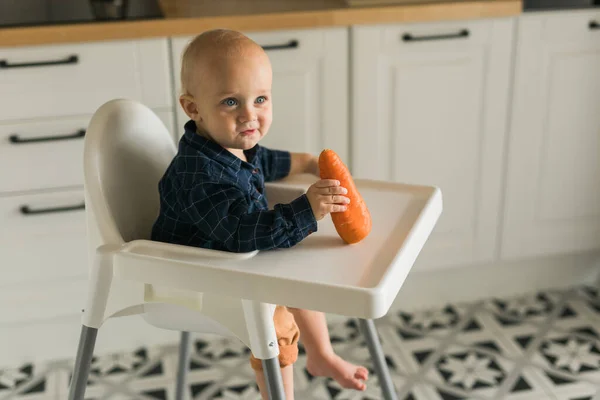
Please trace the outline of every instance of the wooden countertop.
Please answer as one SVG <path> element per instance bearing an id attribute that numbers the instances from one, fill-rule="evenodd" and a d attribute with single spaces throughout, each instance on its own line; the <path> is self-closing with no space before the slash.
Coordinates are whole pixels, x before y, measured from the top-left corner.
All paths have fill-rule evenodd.
<path id="1" fill-rule="evenodd" d="M 415 22 L 502 17 L 521 14 L 522 0 L 404 0 L 403 5 L 359 7 L 351 7 L 345 4 L 344 0 L 159 0 L 165 15 L 165 19 L 122 22 L 89 23 L 9 28 L 0 29 L 0 47 L 5 47 L 127 39 L 190 35 L 214 28 L 228 28 L 244 32 L 325 27 L 398 22 Z"/>

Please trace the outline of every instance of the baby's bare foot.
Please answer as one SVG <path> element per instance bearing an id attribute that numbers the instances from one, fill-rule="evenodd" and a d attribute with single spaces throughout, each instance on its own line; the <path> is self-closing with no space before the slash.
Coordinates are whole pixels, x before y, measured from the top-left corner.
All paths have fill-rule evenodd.
<path id="1" fill-rule="evenodd" d="M 353 389 L 363 391 L 367 388 L 364 382 L 368 379 L 368 370 L 364 367 L 351 364 L 335 354 L 325 355 L 308 357 L 306 367 L 309 373 L 314 376 L 320 376 L 329 377 L 335 380 L 344 388 Z"/>

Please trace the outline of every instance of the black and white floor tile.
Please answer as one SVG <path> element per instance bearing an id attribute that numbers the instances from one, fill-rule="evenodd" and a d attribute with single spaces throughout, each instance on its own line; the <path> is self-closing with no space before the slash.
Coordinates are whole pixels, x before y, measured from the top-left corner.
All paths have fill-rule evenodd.
<path id="1" fill-rule="evenodd" d="M 399 399 L 406 400 L 547 400 L 600 400 L 600 290 L 590 287 L 577 287 L 570 290 L 533 293 L 506 299 L 490 299 L 470 304 L 451 304 L 441 308 L 414 312 L 394 312 L 376 322 L 388 365 L 392 372 Z M 120 354 L 99 355 L 94 357 L 86 394 L 88 400 L 173 400 L 177 360 L 177 344 L 159 348 L 141 348 Z M 249 350 L 238 341 L 212 336 L 196 336 L 189 366 L 187 391 L 189 400 L 259 400 L 260 396 L 248 360 Z M 371 377 L 366 392 L 358 392 L 342 388 L 333 380 L 310 375 L 305 368 L 306 355 L 301 345 L 299 360 L 294 371 L 296 399 L 375 400 L 382 398 L 367 348 L 354 320 L 330 325 L 331 340 L 337 353 L 350 361 L 364 365 L 370 369 Z M 45 364 L 35 365 L 28 364 L 0 370 L 0 400 L 66 400 L 72 373 L 73 360 L 59 360 Z"/>

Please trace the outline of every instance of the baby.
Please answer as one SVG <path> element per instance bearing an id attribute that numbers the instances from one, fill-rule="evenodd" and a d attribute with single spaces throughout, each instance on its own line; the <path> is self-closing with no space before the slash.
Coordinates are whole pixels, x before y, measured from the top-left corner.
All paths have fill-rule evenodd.
<path id="1" fill-rule="evenodd" d="M 181 80 L 183 93 L 180 98 L 180 104 L 189 118 L 176 155 L 160 182 L 160 214 L 153 227 L 152 240 L 236 252 L 292 247 L 317 229 L 317 222 L 331 212 L 344 211 L 349 201 L 338 181 L 318 179 L 304 194 L 288 204 L 279 204 L 269 211 L 264 193 L 264 184 L 296 173 L 311 173 L 318 176 L 318 159 L 310 154 L 268 149 L 257 144 L 269 131 L 272 119 L 272 71 L 269 58 L 261 47 L 241 33 L 227 30 L 212 30 L 198 36 L 187 46 L 182 59 Z M 299 330 L 307 353 L 307 370 L 314 376 L 332 377 L 345 388 L 364 390 L 368 372 L 365 368 L 351 364 L 335 354 L 331 345 L 324 314 L 312 311 L 276 306 L 274 320 L 280 351 L 279 358 L 287 400 L 293 398 L 293 382 L 292 367 L 297 358 Z M 255 372 L 261 395 L 266 399 L 267 395 L 261 361 L 251 356 L 250 363 Z"/>

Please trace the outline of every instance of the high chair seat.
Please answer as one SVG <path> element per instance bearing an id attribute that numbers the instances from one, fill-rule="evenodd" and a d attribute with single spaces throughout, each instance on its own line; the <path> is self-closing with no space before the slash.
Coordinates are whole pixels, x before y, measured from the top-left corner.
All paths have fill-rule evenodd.
<path id="1" fill-rule="evenodd" d="M 90 122 L 85 139 L 84 170 L 90 265 L 88 297 L 82 320 L 83 324 L 69 400 L 83 399 L 97 332 L 106 319 L 139 314 L 150 324 L 161 328 L 182 331 L 176 400 L 185 398 L 185 374 L 190 332 L 203 332 L 236 337 L 250 348 L 255 357 L 263 360 L 270 399 L 284 399 L 277 357 L 279 352 L 272 318 L 275 304 L 338 314 L 357 318 L 365 336 L 382 389 L 384 400 L 397 399 L 372 320 L 386 314 L 438 219 L 442 209 L 441 193 L 438 188 L 359 179 L 355 182 L 372 215 L 373 227 L 368 237 L 358 244 L 346 245 L 338 235 L 329 216 L 320 221 L 316 232 L 292 248 L 246 253 L 234 253 L 149 241 L 151 228 L 159 210 L 158 183 L 176 151 L 172 137 L 158 117 L 147 107 L 134 101 L 121 99 L 108 102 L 98 109 Z M 317 178 L 313 176 L 295 176 L 267 185 L 266 194 L 270 204 L 289 201 L 304 193 Z"/>

